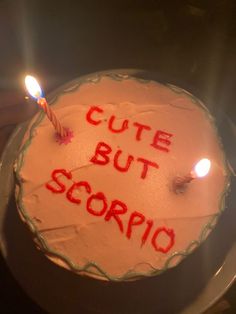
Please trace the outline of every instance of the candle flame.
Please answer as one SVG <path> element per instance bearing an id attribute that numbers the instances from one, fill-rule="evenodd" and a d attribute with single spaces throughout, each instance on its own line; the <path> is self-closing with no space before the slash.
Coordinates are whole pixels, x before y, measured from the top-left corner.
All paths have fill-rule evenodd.
<path id="1" fill-rule="evenodd" d="M 201 159 L 195 166 L 193 172 L 196 177 L 202 177 L 206 176 L 209 172 L 211 167 L 211 161 L 209 159 L 205 158 Z"/>
<path id="2" fill-rule="evenodd" d="M 27 75 L 25 78 L 25 85 L 27 90 L 32 97 L 38 99 L 38 98 L 43 96 L 43 93 L 41 88 L 39 84 L 35 78 L 33 76 Z"/>

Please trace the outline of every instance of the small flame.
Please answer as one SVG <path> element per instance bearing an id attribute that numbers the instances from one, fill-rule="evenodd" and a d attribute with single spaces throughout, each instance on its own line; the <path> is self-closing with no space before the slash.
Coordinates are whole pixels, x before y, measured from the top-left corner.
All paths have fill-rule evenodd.
<path id="1" fill-rule="evenodd" d="M 211 161 L 209 159 L 205 158 L 201 159 L 195 166 L 193 172 L 196 177 L 202 177 L 206 176 L 209 172 L 211 167 Z"/>
<path id="2" fill-rule="evenodd" d="M 25 78 L 25 85 L 27 90 L 31 96 L 37 99 L 40 97 L 42 97 L 43 93 L 41 88 L 39 84 L 35 78 L 33 76 L 27 75 Z"/>

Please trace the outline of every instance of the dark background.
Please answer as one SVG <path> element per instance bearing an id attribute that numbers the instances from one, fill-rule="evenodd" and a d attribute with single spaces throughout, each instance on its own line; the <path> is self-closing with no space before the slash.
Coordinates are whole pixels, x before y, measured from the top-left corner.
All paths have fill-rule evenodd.
<path id="1" fill-rule="evenodd" d="M 236 122 L 235 90 L 236 86 L 236 1 L 222 0 L 163 1 L 153 0 L 114 0 L 40 1 L 13 0 L 11 1 L 0 1 L 0 93 L 8 91 L 24 95 L 23 78 L 26 73 L 32 73 L 37 75 L 46 92 L 78 76 L 96 71 L 119 68 L 137 68 L 156 72 L 161 81 L 172 83 L 191 91 L 217 112 L 222 109 Z M 11 276 L 2 258 L 0 258 L 0 313 L 41 313 L 40 309 L 29 300 Z M 236 313 L 236 290 L 234 286 L 225 296 L 232 308 L 223 313 Z"/>
<path id="2" fill-rule="evenodd" d="M 0 2 L 0 11 L 1 61 L 0 66 L 1 88 L 22 88 L 22 77 L 27 72 L 36 73 L 46 90 L 50 89 L 82 74 L 101 70 L 119 68 L 139 68 L 157 72 L 161 80 L 176 83 L 180 86 L 193 91 L 203 100 L 216 106 L 224 106 L 230 115 L 236 115 L 234 103 L 235 78 L 236 70 L 236 13 L 236 4 L 234 0 L 190 0 L 186 1 L 130 0 L 95 0 L 59 1 L 12 0 Z"/>

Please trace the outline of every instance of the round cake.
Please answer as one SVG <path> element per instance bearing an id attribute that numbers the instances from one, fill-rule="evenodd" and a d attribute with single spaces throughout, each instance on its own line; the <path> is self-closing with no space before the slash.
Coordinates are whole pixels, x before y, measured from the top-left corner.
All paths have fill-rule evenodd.
<path id="1" fill-rule="evenodd" d="M 144 276 L 154 276 L 176 265 L 204 241 L 214 226 L 224 207 L 225 198 L 229 185 L 229 173 L 223 150 L 212 117 L 200 101 L 184 90 L 171 85 L 163 85 L 153 81 L 148 81 L 121 74 L 108 74 L 77 81 L 60 91 L 50 104 L 60 123 L 69 131 L 67 140 L 60 139 L 44 112 L 40 112 L 30 123 L 24 138 L 15 167 L 17 181 L 16 198 L 20 216 L 29 227 L 39 249 L 55 263 L 79 274 L 106 280 L 124 281 L 138 279 Z M 207 175 L 182 185 L 180 192 L 175 185 L 176 178 L 187 178 L 194 167 L 202 158 L 207 158 L 211 163 L 211 169 Z"/>

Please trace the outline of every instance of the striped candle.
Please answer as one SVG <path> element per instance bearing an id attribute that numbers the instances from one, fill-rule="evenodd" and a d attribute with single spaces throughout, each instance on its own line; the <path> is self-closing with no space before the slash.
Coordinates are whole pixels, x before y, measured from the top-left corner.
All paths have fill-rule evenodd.
<path id="1" fill-rule="evenodd" d="M 209 172 L 211 167 L 211 162 L 209 159 L 205 158 L 204 158 L 200 160 L 199 160 L 190 173 L 187 174 L 183 176 L 179 176 L 174 179 L 173 184 L 173 188 L 176 194 L 183 193 L 186 188 L 186 184 L 190 183 L 193 179 L 205 177 Z"/>
<path id="2" fill-rule="evenodd" d="M 63 138 L 67 136 L 67 132 L 65 128 L 61 125 L 55 114 L 49 106 L 45 98 L 38 97 L 37 102 L 44 111 L 46 114 L 48 118 L 52 123 L 57 133 Z"/>
<path id="3" fill-rule="evenodd" d="M 49 106 L 46 100 L 43 96 L 43 93 L 41 88 L 37 81 L 34 77 L 27 75 L 25 78 L 25 84 L 28 91 L 33 98 L 37 99 L 37 102 L 39 106 L 43 109 L 46 114 L 48 118 L 52 123 L 57 133 L 61 138 L 65 138 L 66 137 L 68 132 L 67 131 L 60 123 L 55 114 Z"/>

